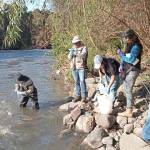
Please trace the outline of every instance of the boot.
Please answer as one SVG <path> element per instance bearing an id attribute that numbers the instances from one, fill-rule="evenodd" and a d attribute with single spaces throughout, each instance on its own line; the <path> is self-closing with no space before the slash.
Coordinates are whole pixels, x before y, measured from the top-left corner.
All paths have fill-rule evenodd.
<path id="1" fill-rule="evenodd" d="M 40 103 L 36 102 L 34 107 L 32 108 L 38 110 L 39 110 L 40 106 L 39 108 L 39 104 Z"/>
<path id="2" fill-rule="evenodd" d="M 118 115 L 128 117 L 132 117 L 132 109 L 131 108 L 127 108 L 126 111 L 122 112 L 123 113 L 118 113 Z"/>
<path id="3" fill-rule="evenodd" d="M 81 102 L 87 102 L 86 99 L 86 97 L 83 97 L 81 100 Z"/>

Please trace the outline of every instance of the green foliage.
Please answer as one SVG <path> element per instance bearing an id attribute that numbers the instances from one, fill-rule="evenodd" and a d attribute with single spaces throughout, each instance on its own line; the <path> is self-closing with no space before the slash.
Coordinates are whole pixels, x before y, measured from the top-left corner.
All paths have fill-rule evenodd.
<path id="1" fill-rule="evenodd" d="M 20 34 L 22 31 L 20 27 L 21 26 L 20 21 L 21 23 L 22 16 L 25 12 L 25 5 L 23 5 L 23 2 L 19 0 L 16 0 L 12 5 L 11 3 L 10 10 L 8 18 L 9 16 L 9 23 L 7 27 L 6 34 L 4 40 L 4 47 L 10 47 L 16 44 L 16 42 L 20 40 L 21 36 Z"/>
<path id="2" fill-rule="evenodd" d="M 98 0 L 94 1 L 87 0 L 86 2 L 77 0 L 77 1 L 74 0 L 70 1 L 66 0 L 62 0 L 61 2 L 58 0 L 55 5 L 56 5 L 56 11 L 52 16 L 51 21 L 52 31 L 53 35 L 52 36 L 53 50 L 55 55 L 57 56 L 58 60 L 62 60 L 58 58 L 62 56 L 61 55 L 65 53 L 66 55 L 63 59 L 67 59 L 68 49 L 72 46 L 71 41 L 73 36 L 75 35 L 79 35 L 85 44 L 87 46 L 89 55 L 88 56 L 88 66 L 89 70 L 93 70 L 93 58 L 96 54 L 100 53 L 103 54 L 110 46 L 107 41 L 106 45 L 99 37 L 99 33 L 100 33 L 98 25 L 99 15 L 100 15 L 99 8 L 101 6 L 101 2 Z M 59 62 L 59 66 L 63 65 L 63 62 Z M 108 4 L 110 2 L 107 2 L 107 6 Z"/>

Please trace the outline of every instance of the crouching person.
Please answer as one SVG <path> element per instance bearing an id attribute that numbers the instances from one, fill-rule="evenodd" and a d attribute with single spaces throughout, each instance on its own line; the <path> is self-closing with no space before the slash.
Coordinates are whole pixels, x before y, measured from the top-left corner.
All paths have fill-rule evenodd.
<path id="1" fill-rule="evenodd" d="M 21 95 L 21 100 L 20 107 L 26 107 L 27 104 L 29 99 L 31 99 L 34 104 L 34 105 L 33 109 L 34 107 L 37 111 L 39 109 L 39 105 L 38 100 L 37 90 L 33 83 L 33 81 L 28 77 L 19 73 L 17 76 L 17 80 L 15 86 L 15 93 L 16 91 L 17 95 Z"/>
<path id="2" fill-rule="evenodd" d="M 94 59 L 94 68 L 98 70 L 99 72 L 100 79 L 99 83 L 101 83 L 103 85 L 101 89 L 99 89 L 100 94 L 105 94 L 109 95 L 109 96 L 113 103 L 115 102 L 116 97 L 117 93 L 117 89 L 118 89 L 120 85 L 119 70 L 119 66 L 120 66 L 119 62 L 112 58 L 108 58 L 100 56 L 101 55 L 96 55 Z"/>

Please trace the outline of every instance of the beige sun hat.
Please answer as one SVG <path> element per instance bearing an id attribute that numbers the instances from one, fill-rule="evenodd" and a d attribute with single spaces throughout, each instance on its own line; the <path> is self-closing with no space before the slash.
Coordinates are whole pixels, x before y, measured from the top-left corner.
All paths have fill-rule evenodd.
<path id="1" fill-rule="evenodd" d="M 74 36 L 72 40 L 72 44 L 78 43 L 78 42 L 82 41 L 78 36 Z"/>

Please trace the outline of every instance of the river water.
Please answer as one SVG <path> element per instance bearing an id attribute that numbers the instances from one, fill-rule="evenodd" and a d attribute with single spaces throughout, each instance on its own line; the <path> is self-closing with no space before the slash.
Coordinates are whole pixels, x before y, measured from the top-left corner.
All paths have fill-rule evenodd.
<path id="1" fill-rule="evenodd" d="M 63 129 L 62 124 L 62 119 L 64 114 L 58 111 L 59 102 L 62 102 L 64 98 L 67 94 L 64 90 L 64 86 L 61 80 L 58 81 L 50 80 L 50 75 L 52 71 L 52 65 L 56 62 L 51 52 L 40 50 L 21 50 L 17 51 L 13 50 L 7 51 L 0 51 L 0 150 L 76 150 L 80 149 L 80 137 L 76 136 L 72 134 L 65 136 L 61 138 L 59 136 L 60 131 Z M 19 101 L 15 92 L 14 93 L 15 75 L 18 71 L 28 76 L 32 79 L 36 86 L 38 90 L 39 103 L 41 108 L 38 112 L 32 109 L 32 104 L 33 103 L 29 102 L 27 108 L 19 108 Z"/>

